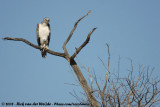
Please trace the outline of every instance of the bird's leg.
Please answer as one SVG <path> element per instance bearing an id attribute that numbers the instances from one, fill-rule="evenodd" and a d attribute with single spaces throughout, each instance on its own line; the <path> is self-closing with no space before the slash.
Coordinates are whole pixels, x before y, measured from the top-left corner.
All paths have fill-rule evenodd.
<path id="1" fill-rule="evenodd" d="M 46 45 L 46 47 L 44 48 L 48 49 L 50 48 Z"/>
<path id="2" fill-rule="evenodd" d="M 42 48 L 39 50 L 43 52 L 43 46 L 41 45 L 40 47 Z"/>
<path id="3" fill-rule="evenodd" d="M 45 44 L 44 44 L 39 47 L 41 47 L 40 51 L 43 52 L 45 51 Z"/>
<path id="4" fill-rule="evenodd" d="M 46 45 L 46 41 L 45 40 L 42 46 L 41 44 L 41 52 L 43 52 L 47 50 L 48 48 L 49 50 L 47 43 Z"/>
<path id="5" fill-rule="evenodd" d="M 44 41 L 44 46 L 45 50 L 49 49 L 47 43 L 47 41 Z"/>

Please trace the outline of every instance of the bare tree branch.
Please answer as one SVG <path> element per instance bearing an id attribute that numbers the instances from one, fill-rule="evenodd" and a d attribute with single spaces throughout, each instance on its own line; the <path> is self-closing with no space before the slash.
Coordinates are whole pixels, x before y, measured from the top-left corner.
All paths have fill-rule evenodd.
<path id="1" fill-rule="evenodd" d="M 110 61 L 110 57 L 109 44 L 106 44 L 108 49 L 108 63 L 106 75 L 105 80 L 104 88 L 103 89 L 103 94 L 105 92 L 107 85 L 108 78 L 109 68 Z"/>
<path id="2" fill-rule="evenodd" d="M 91 91 L 93 91 L 93 78 L 92 77 L 94 76 L 91 76 L 91 72 L 90 71 L 88 67 L 88 69 L 79 61 L 78 57 L 76 57 L 78 62 L 82 68 L 84 68 L 88 73 L 90 78 L 91 86 Z"/>
<path id="3" fill-rule="evenodd" d="M 120 107 L 121 102 L 120 104 L 119 92 L 118 94 L 116 87 L 115 89 L 115 87 L 113 83 L 111 83 L 112 86 L 115 92 L 115 96 L 117 97 L 118 105 L 118 107 Z"/>
<path id="4" fill-rule="evenodd" d="M 67 42 L 68 43 L 72 36 L 74 32 L 77 27 L 78 23 L 85 17 L 89 15 L 91 11 L 89 11 L 89 12 L 78 20 L 75 24 L 73 28 L 65 42 L 64 41 L 63 48 L 65 52 L 65 54 L 69 55 L 67 50 L 66 47 Z"/>
<path id="5" fill-rule="evenodd" d="M 41 47 L 37 45 L 35 45 L 27 40 L 22 38 L 14 38 L 6 37 L 1 39 L 7 40 L 20 41 L 21 41 L 27 44 L 36 49 L 41 49 Z M 49 49 L 46 49 L 47 52 L 51 54 L 56 56 L 65 57 L 65 54 L 63 53 L 55 52 Z"/>
<path id="6" fill-rule="evenodd" d="M 80 52 L 83 47 L 85 47 L 88 42 L 89 42 L 91 34 L 97 29 L 95 28 L 93 28 L 91 32 L 88 34 L 87 38 L 83 44 L 77 49 L 76 49 L 75 53 L 71 56 L 71 59 L 74 59 L 76 55 Z"/>
<path id="7" fill-rule="evenodd" d="M 16 38 L 6 37 L 1 39 L 6 40 L 10 40 L 17 41 L 21 41 L 37 49 L 41 49 L 42 48 L 38 46 L 33 44 L 27 40 L 22 38 Z"/>

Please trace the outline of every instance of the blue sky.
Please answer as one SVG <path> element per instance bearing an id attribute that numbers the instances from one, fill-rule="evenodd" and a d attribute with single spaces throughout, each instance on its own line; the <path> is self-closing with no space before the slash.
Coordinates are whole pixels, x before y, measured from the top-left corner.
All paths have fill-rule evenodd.
<path id="1" fill-rule="evenodd" d="M 62 46 L 64 41 L 68 36 L 76 21 L 90 10 L 92 10 L 91 14 L 81 21 L 76 30 L 67 47 L 70 54 L 74 52 L 76 47 L 80 46 L 84 41 L 88 33 L 95 27 L 98 29 L 92 34 L 89 44 L 77 55 L 81 63 L 90 68 L 91 72 L 93 68 L 98 77 L 102 79 L 104 78 L 105 70 L 98 57 L 99 56 L 107 64 L 107 49 L 105 45 L 106 43 L 110 44 L 111 60 L 110 72 L 116 72 L 118 64 L 118 57 L 121 56 L 120 71 L 121 75 L 124 76 L 129 72 L 130 66 L 129 57 L 133 60 L 134 69 L 136 74 L 138 72 L 137 68 L 139 64 L 143 64 L 144 67 L 150 66 L 151 67 L 155 67 L 154 75 L 160 75 L 160 47 L 160 19 L 160 1 L 158 0 L 117 0 L 103 0 L 99 1 L 95 0 L 83 0 L 79 1 L 73 0 L 20 0 L 0 0 L 0 18 L 1 22 L 0 27 L 0 37 L 7 37 L 5 36 L 24 38 L 37 45 L 36 34 L 36 25 L 41 22 L 44 17 L 49 17 L 51 26 L 51 39 L 49 48 L 54 51 L 63 52 Z M 68 93 L 74 90 L 78 93 L 83 91 L 81 87 L 65 84 L 77 84 L 71 72 L 71 68 L 65 59 L 48 54 L 46 59 L 42 58 L 39 50 L 37 50 L 21 42 L 5 41 L 0 39 L 0 97 L 0 102 L 13 102 L 15 103 L 19 101 L 30 102 L 55 102 L 68 103 L 78 101 Z M 88 78 L 86 71 L 82 70 L 86 78 Z"/>

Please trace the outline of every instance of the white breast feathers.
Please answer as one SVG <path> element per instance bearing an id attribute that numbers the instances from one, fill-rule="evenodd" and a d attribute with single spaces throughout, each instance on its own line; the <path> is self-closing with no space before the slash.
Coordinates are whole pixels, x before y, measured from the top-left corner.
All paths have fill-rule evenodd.
<path id="1" fill-rule="evenodd" d="M 39 36 L 41 39 L 41 41 L 39 42 L 47 41 L 50 31 L 48 26 L 44 23 L 43 24 L 39 24 Z"/>

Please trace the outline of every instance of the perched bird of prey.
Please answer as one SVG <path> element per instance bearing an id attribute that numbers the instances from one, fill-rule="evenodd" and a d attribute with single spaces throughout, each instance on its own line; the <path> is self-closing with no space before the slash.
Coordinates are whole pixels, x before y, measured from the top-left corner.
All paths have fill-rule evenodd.
<path id="1" fill-rule="evenodd" d="M 37 32 L 37 40 L 38 44 L 42 49 L 41 48 L 42 57 L 45 58 L 46 56 L 46 49 L 50 49 L 47 47 L 49 46 L 50 38 L 50 29 L 49 18 L 44 18 L 42 22 L 43 23 L 37 24 L 36 34 Z"/>

